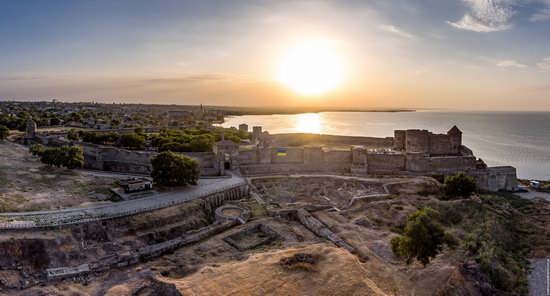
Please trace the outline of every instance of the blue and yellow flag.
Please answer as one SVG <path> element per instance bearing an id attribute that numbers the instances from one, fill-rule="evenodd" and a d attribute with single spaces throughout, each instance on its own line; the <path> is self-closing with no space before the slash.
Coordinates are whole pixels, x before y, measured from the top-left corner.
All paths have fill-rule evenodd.
<path id="1" fill-rule="evenodd" d="M 277 148 L 277 156 L 287 156 L 287 152 L 286 148 Z"/>

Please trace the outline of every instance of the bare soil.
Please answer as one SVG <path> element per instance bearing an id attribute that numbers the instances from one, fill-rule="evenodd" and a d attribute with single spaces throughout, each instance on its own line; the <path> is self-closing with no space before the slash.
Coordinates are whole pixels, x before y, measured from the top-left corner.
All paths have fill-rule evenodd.
<path id="1" fill-rule="evenodd" d="M 253 184 L 257 187 L 261 194 L 265 196 L 268 202 L 280 204 L 287 203 L 308 203 L 320 205 L 327 204 L 333 205 L 339 208 L 347 207 L 353 197 L 360 197 L 369 195 L 386 193 L 380 183 L 361 181 L 363 180 L 349 180 L 326 177 L 300 177 L 298 178 L 270 178 L 253 180 Z"/>
<path id="2" fill-rule="evenodd" d="M 225 242 L 224 237 L 242 232 L 251 224 L 240 225 L 191 245 L 183 247 L 161 257 L 132 266 L 93 274 L 78 279 L 67 279 L 17 292 L 12 290 L 14 295 L 137 295 L 150 295 L 143 291 L 163 291 L 161 295 L 255 295 L 482 295 L 478 276 L 479 268 L 474 264 L 470 273 L 464 273 L 465 250 L 462 246 L 454 250 L 446 248 L 425 267 L 417 263 L 408 266 L 391 252 L 390 240 L 401 232 L 408 214 L 421 207 L 445 205 L 452 209 L 461 205 L 482 203 L 501 216 L 510 211 L 528 224 L 534 233 L 527 233 L 539 247 L 531 250 L 539 256 L 548 256 L 548 228 L 550 203 L 543 202 L 535 207 L 526 204 L 524 212 L 512 211 L 506 203 L 506 198 L 485 200 L 475 196 L 467 200 L 439 201 L 440 188 L 432 178 L 381 179 L 380 183 L 338 179 L 328 177 L 255 179 L 255 184 L 269 204 L 297 202 L 346 204 L 353 196 L 380 193 L 381 182 L 394 184 L 388 187 L 391 194 L 380 199 L 359 199 L 352 205 L 340 210 L 329 209 L 313 211 L 312 215 L 338 236 L 356 249 L 357 253 L 352 254 L 315 235 L 296 220 L 289 217 L 271 217 L 252 200 L 238 203 L 251 209 L 253 222 L 262 223 L 278 234 L 279 238 L 242 252 Z M 204 227 L 212 217 L 198 210 L 203 208 L 198 200 L 192 204 L 187 204 L 109 222 L 103 226 L 106 236 L 89 227 L 82 227 L 82 246 L 96 246 L 107 251 L 106 245 L 116 243 L 119 248 L 134 249 L 145 244 L 159 242 L 175 237 L 188 230 Z M 54 248 L 57 242 L 53 233 L 46 237 L 45 232 L 18 234 L 19 239 L 29 237 L 45 241 L 44 249 Z M 16 282 L 21 276 L 7 269 L 0 272 L 0 278 L 6 283 Z M 461 240 L 466 236 L 457 225 L 464 222 L 444 226 Z M 262 238 L 260 234 L 254 233 L 243 238 L 251 245 Z M 31 247 L 23 249 L 29 254 L 34 251 Z M 70 248 L 78 256 L 77 245 Z M 443 213 L 446 220 L 453 212 Z M 76 265 L 74 260 L 63 265 Z"/>
<path id="3" fill-rule="evenodd" d="M 98 203 L 98 199 L 105 199 L 111 196 L 110 190 L 114 185 L 115 177 L 97 176 L 59 168 L 53 168 L 43 165 L 37 157 L 30 155 L 25 147 L 8 141 L 1 141 L 0 146 L 0 212 L 21 211 L 28 211 L 56 209 L 79 206 L 88 206 Z"/>

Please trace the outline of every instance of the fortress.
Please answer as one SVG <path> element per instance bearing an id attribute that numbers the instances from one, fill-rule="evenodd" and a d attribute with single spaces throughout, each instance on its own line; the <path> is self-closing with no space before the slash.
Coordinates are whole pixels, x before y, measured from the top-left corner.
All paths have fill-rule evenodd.
<path id="1" fill-rule="evenodd" d="M 286 146 L 274 147 L 273 143 L 284 143 L 300 137 L 300 135 L 271 135 L 261 131 L 261 127 L 253 127 L 253 142 L 255 146 L 241 147 L 232 141 L 226 140 L 215 143 L 213 152 L 182 153 L 199 161 L 202 176 L 215 176 L 224 175 L 226 170 L 238 171 L 243 175 L 257 175 L 303 173 L 329 173 L 362 176 L 376 176 L 385 175 L 414 176 L 425 175 L 439 178 L 459 172 L 464 172 L 475 178 L 480 189 L 490 191 L 507 190 L 512 191 L 517 190 L 516 171 L 514 167 L 489 167 L 474 156 L 471 150 L 462 144 L 462 133 L 455 125 L 445 134 L 435 134 L 426 130 L 411 129 L 407 130 L 395 130 L 394 137 L 380 138 L 313 135 L 322 141 L 329 138 L 332 143 L 354 143 L 348 149 L 332 150 L 322 146 L 290 147 Z M 123 172 L 147 174 L 151 171 L 150 159 L 157 153 L 149 151 L 132 151 L 113 147 L 82 143 L 76 143 L 83 148 L 86 168 Z"/>
<path id="2" fill-rule="evenodd" d="M 262 127 L 254 126 L 252 134 L 252 146 L 241 146 L 229 140 L 216 141 L 212 152 L 187 152 L 183 154 L 199 161 L 202 177 L 225 175 L 225 169 L 239 172 L 243 175 L 259 175 L 301 173 L 330 173 L 360 176 L 375 176 L 386 175 L 415 176 L 424 175 L 439 178 L 459 172 L 464 172 L 475 178 L 480 189 L 491 191 L 505 190 L 512 191 L 517 190 L 516 168 L 509 166 L 489 167 L 468 148 L 462 144 L 462 133 L 455 125 L 445 134 L 435 134 L 427 130 L 411 129 L 394 131 L 394 137 L 380 138 L 301 134 L 270 134 L 262 131 Z M 84 150 L 85 168 L 139 174 L 149 174 L 151 170 L 150 159 L 157 154 L 152 151 L 135 151 L 81 142 L 70 142 L 58 134 L 36 134 L 34 122 L 28 122 L 24 143 L 38 142 L 48 145 L 77 144 Z M 297 147 L 289 147 L 296 143 L 306 144 L 303 139 L 310 140 L 324 145 L 301 145 Z M 348 149 L 330 149 L 325 146 L 334 144 Z"/>

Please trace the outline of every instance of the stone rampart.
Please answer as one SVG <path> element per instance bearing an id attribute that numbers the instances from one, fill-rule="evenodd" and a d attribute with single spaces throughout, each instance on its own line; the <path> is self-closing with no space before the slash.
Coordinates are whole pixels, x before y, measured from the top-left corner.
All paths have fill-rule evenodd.
<path id="1" fill-rule="evenodd" d="M 461 171 L 467 171 L 476 169 L 476 156 L 443 156 L 439 157 L 428 157 L 428 167 L 430 171 L 438 173 L 451 174 Z"/>
<path id="2" fill-rule="evenodd" d="M 240 172 L 244 175 L 254 175 L 277 174 L 305 173 L 317 173 L 321 172 L 344 173 L 350 173 L 350 163 L 321 163 L 315 166 L 303 164 L 272 164 L 268 165 L 262 164 L 256 164 L 252 165 L 240 166 Z"/>
<path id="3" fill-rule="evenodd" d="M 429 136 L 429 149 L 428 151 L 430 155 L 447 155 L 452 154 L 451 143 L 450 136 L 445 134 L 434 134 L 430 133 Z"/>
<path id="4" fill-rule="evenodd" d="M 395 130 L 394 133 L 394 144 L 393 148 L 397 150 L 403 150 L 405 149 L 405 145 L 406 131 L 404 130 Z"/>
<path id="5" fill-rule="evenodd" d="M 405 148 L 406 152 L 411 153 L 429 153 L 429 135 L 430 133 L 426 130 L 410 129 L 412 130 L 406 130 L 405 137 Z"/>
<path id="6" fill-rule="evenodd" d="M 270 134 L 267 140 L 271 145 L 280 147 L 300 145 L 300 146 L 307 145 L 322 145 L 320 144 L 329 145 L 360 145 L 372 148 L 389 148 L 393 147 L 394 143 L 393 137 L 388 137 L 384 138 L 374 137 L 347 136 L 312 134 L 298 133 L 287 133 L 285 134 Z"/>
<path id="7" fill-rule="evenodd" d="M 296 164 L 300 164 L 304 162 L 304 155 L 305 151 L 301 148 L 271 148 L 271 163 L 276 164 L 282 163 L 287 164 L 292 163 Z"/>
<path id="8" fill-rule="evenodd" d="M 339 150 L 335 150 L 333 151 L 328 151 L 324 152 L 323 157 L 323 163 L 351 163 L 352 161 L 352 154 L 350 150 L 344 151 Z"/>
<path id="9" fill-rule="evenodd" d="M 496 191 L 501 190 L 514 191 L 518 189 L 516 173 L 516 168 L 509 166 L 503 166 L 499 167 L 490 167 L 486 169 L 478 170 L 472 170 L 467 173 L 473 176 L 476 180 L 479 189 L 486 191 Z"/>
<path id="10" fill-rule="evenodd" d="M 81 142 L 75 143 L 82 148 L 84 156 L 84 168 L 128 173 L 139 174 L 149 174 L 152 169 L 150 161 L 158 152 L 130 150 L 113 147 Z M 191 157 L 199 162 L 201 175 L 206 176 L 215 176 L 220 174 L 220 166 L 218 161 L 216 161 L 216 155 L 212 152 L 185 152 L 181 154 Z"/>
<path id="11" fill-rule="evenodd" d="M 380 153 L 372 153 L 367 155 L 367 162 L 368 170 L 369 174 L 397 174 L 405 170 L 406 166 L 406 159 L 405 154 L 401 153 L 386 153 L 388 154 Z"/>

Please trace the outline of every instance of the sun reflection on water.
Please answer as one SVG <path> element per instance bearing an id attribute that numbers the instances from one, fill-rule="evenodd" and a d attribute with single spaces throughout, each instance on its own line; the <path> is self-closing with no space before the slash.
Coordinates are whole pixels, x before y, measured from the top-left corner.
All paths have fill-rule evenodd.
<path id="1" fill-rule="evenodd" d="M 315 133 L 319 134 L 321 130 L 321 121 L 320 114 L 316 113 L 308 113 L 304 114 L 299 114 L 297 115 L 296 126 L 296 131 L 302 133 Z"/>

